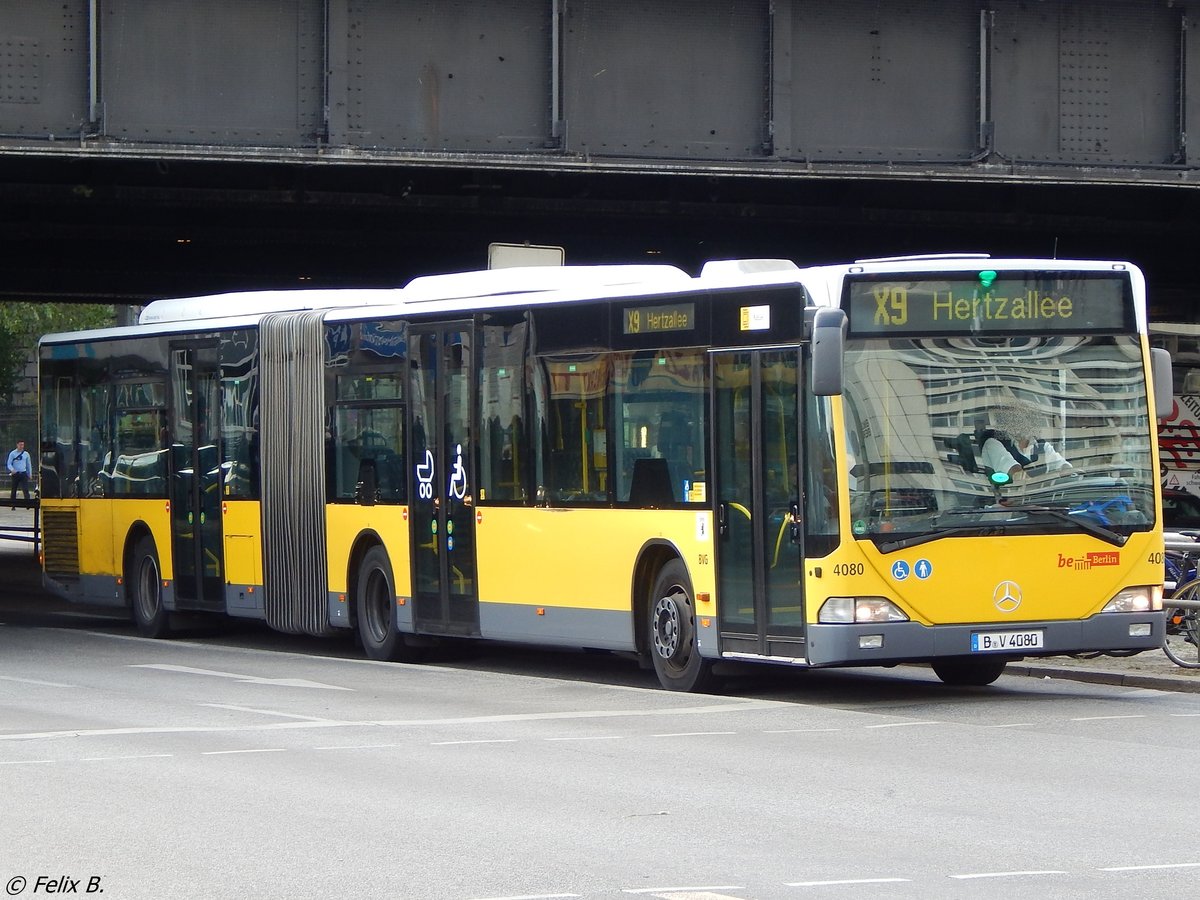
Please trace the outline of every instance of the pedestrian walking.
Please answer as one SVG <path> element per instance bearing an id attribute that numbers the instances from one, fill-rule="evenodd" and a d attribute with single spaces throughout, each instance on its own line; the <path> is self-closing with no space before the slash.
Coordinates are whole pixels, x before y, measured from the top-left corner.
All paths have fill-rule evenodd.
<path id="1" fill-rule="evenodd" d="M 18 440 L 15 449 L 10 452 L 7 459 L 7 469 L 11 478 L 11 508 L 15 510 L 17 493 L 18 489 L 22 490 L 26 503 L 30 500 L 29 483 L 32 472 L 32 466 L 30 454 L 25 450 L 25 444 L 24 440 Z"/>

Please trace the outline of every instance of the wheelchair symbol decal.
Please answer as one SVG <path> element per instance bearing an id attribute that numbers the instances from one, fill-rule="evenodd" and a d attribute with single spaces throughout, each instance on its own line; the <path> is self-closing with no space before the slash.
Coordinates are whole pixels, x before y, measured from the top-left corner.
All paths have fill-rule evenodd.
<path id="1" fill-rule="evenodd" d="M 456 444 L 456 453 L 448 488 L 448 496 L 461 501 L 465 497 L 467 485 L 467 478 L 462 456 L 462 444 Z"/>

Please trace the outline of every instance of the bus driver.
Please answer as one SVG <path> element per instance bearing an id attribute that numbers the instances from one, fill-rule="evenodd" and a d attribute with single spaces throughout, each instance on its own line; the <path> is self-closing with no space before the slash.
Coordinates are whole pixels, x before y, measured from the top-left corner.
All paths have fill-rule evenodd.
<path id="1" fill-rule="evenodd" d="M 1039 426 L 1037 414 L 1021 407 L 1008 405 L 997 407 L 992 414 L 993 428 L 982 432 L 982 464 L 995 472 L 1004 472 L 1015 480 L 1023 476 L 1035 466 L 1046 472 L 1056 472 L 1073 467 L 1049 442 L 1036 437 Z"/>

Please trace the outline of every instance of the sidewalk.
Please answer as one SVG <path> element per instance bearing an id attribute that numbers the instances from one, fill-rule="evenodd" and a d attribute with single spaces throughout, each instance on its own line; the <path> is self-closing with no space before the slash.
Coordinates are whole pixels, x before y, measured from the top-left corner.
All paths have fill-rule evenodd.
<path id="1" fill-rule="evenodd" d="M 1005 674 L 1168 691 L 1200 693 L 1200 669 L 1184 669 L 1175 665 L 1160 651 L 1148 651 L 1132 657 L 1103 657 L 1085 660 L 1062 657 L 1025 660 L 1008 664 Z M 32 508 L 12 510 L 5 504 L 0 507 L 0 608 L 35 608 L 50 613 L 80 609 L 43 591 L 39 566 L 31 543 L 3 539 L 6 527 L 17 526 L 32 527 L 34 516 Z"/>

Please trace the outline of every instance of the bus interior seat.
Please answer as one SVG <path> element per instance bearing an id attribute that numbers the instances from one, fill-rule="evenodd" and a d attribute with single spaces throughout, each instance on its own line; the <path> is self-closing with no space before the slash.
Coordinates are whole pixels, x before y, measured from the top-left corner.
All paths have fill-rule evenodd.
<path id="1" fill-rule="evenodd" d="M 630 505 L 646 507 L 659 507 L 673 504 L 675 500 L 672 490 L 671 477 L 667 460 L 662 458 L 641 458 L 634 461 L 629 498 Z"/>
<path id="2" fill-rule="evenodd" d="M 1185 395 L 1195 395 L 1200 394 L 1200 369 L 1193 369 L 1188 371 L 1184 378 L 1181 393 Z"/>

